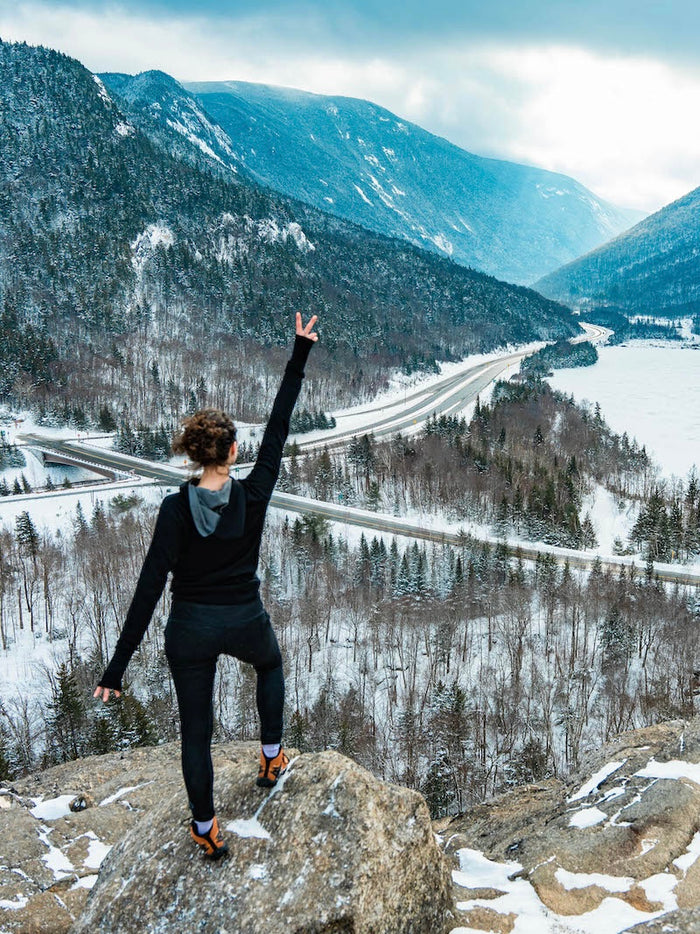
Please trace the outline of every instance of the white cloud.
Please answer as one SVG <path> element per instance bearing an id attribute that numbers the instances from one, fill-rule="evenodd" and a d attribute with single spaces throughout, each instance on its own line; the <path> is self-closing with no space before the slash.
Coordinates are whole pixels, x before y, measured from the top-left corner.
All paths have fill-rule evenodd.
<path id="1" fill-rule="evenodd" d="M 137 71 L 159 68 L 182 80 L 243 80 L 300 87 L 315 92 L 368 98 L 476 153 L 525 162 L 571 175 L 612 202 L 652 210 L 700 185 L 700 128 L 694 118 L 700 108 L 700 70 L 672 66 L 650 58 L 606 55 L 571 46 L 476 43 L 455 39 L 451 45 L 415 47 L 364 59 L 354 49 L 345 55 L 332 54 L 320 39 L 318 24 L 290 23 L 264 16 L 226 21 L 194 17 L 158 18 L 132 14 L 118 7 L 97 11 L 27 2 L 0 12 L 0 36 L 54 47 L 73 55 L 94 71 Z"/>

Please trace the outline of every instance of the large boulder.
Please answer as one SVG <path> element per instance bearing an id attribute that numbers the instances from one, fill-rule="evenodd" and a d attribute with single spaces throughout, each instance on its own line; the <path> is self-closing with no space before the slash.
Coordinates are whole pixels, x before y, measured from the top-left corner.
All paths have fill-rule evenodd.
<path id="1" fill-rule="evenodd" d="M 445 860 L 437 846 L 425 801 L 415 792 L 381 782 L 352 761 L 332 751 L 296 757 L 275 790 L 264 792 L 253 785 L 250 752 L 233 750 L 217 773 L 218 815 L 230 849 L 229 857 L 215 864 L 201 857 L 188 835 L 185 790 L 166 794 L 109 853 L 72 934 L 109 930 L 110 934 L 199 932 L 203 934 L 325 934 L 442 934 L 451 919 L 450 877 Z"/>

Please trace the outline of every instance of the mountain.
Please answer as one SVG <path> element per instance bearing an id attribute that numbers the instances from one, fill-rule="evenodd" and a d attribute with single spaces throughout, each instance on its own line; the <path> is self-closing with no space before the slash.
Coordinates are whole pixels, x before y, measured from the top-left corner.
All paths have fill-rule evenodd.
<path id="1" fill-rule="evenodd" d="M 240 82 L 179 84 L 159 71 L 134 76 L 106 74 L 101 76 L 107 86 L 126 100 L 133 117 L 139 111 L 154 125 L 158 120 L 179 132 L 200 150 L 207 149 L 219 163 L 243 169 L 260 183 L 380 233 L 401 238 L 508 281 L 527 283 L 614 236 L 643 216 L 638 212 L 620 209 L 600 199 L 573 179 L 540 169 L 473 155 L 372 103 L 352 98 L 323 96 L 297 90 Z"/>
<path id="2" fill-rule="evenodd" d="M 565 266 L 538 281 L 535 286 L 542 294 L 585 308 L 593 306 L 613 306 L 629 313 L 675 316 L 700 312 L 700 187 L 666 206 L 611 242 Z"/>
<path id="3" fill-rule="evenodd" d="M 223 403 L 232 384 L 245 385 L 244 348 L 286 344 L 294 310 L 317 311 L 323 323 L 323 348 L 315 359 L 330 373 L 323 378 L 347 393 L 363 389 L 386 365 L 429 365 L 437 359 L 488 349 L 507 342 L 567 336 L 579 329 L 568 310 L 528 289 L 506 285 L 400 241 L 392 240 L 272 193 L 241 177 L 184 162 L 149 139 L 110 96 L 102 82 L 73 59 L 44 48 L 0 43 L 1 152 L 0 183 L 0 393 L 21 401 L 33 398 L 53 379 L 52 390 L 91 408 L 109 400 L 151 419 L 158 389 L 161 411 L 174 416 L 194 394 L 205 405 L 215 386 Z M 263 379 L 239 393 L 246 406 L 270 393 Z"/>

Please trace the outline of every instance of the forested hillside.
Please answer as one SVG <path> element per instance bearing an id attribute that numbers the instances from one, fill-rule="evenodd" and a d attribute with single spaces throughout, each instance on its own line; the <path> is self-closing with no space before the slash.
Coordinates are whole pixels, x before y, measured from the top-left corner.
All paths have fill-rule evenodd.
<path id="1" fill-rule="evenodd" d="M 285 742 L 304 751 L 333 748 L 353 757 L 380 776 L 422 790 L 436 816 L 455 813 L 497 791 L 576 768 L 583 754 L 622 730 L 692 713 L 690 673 L 698 652 L 700 606 L 676 587 L 665 589 L 652 576 L 605 572 L 598 564 L 586 578 L 544 556 L 533 568 L 507 556 L 505 549 L 468 540 L 461 549 L 377 537 L 352 545 L 314 517 L 286 524 L 272 517 L 262 551 L 262 593 L 283 650 L 287 691 Z M 90 697 L 124 619 L 156 513 L 122 502 L 110 513 L 76 514 L 73 533 L 42 535 L 22 516 L 13 531 L 0 531 L 3 661 L 17 657 L 17 674 L 0 686 L 0 780 L 85 755 L 178 738 L 176 700 L 162 648 L 167 601 L 159 605 L 145 641 L 130 663 L 125 695 L 105 707 Z M 225 657 L 220 661 L 214 698 L 215 738 L 255 740 L 259 730 L 254 701 L 254 672 Z M 57 663 L 30 662 L 32 654 L 46 658 L 53 649 Z"/>
<path id="2" fill-rule="evenodd" d="M 183 86 L 163 72 L 153 71 L 136 75 L 102 74 L 107 87 L 121 98 L 131 117 L 148 135 L 184 156 L 189 144 L 191 160 L 207 158 L 276 190 L 380 233 L 398 237 L 510 282 L 527 283 L 603 242 L 630 226 L 643 215 L 605 202 L 572 178 L 533 167 L 474 155 L 369 101 L 235 81 L 194 83 Z"/>
<path id="3" fill-rule="evenodd" d="M 388 366 L 431 367 L 436 359 L 493 348 L 505 342 L 570 335 L 578 329 L 567 309 L 527 289 L 509 286 L 403 243 L 372 234 L 333 217 L 273 195 L 251 183 L 186 164 L 155 145 L 122 114 L 99 81 L 74 60 L 45 48 L 0 44 L 2 183 L 0 187 L 0 363 L 3 373 L 2 396 L 18 403 L 42 403 L 49 417 L 59 418 L 65 402 L 80 406 L 94 422 L 101 407 L 151 421 L 175 417 L 190 405 L 212 402 L 231 408 L 244 418 L 261 413 L 273 392 L 264 373 L 280 353 L 261 356 L 259 348 L 287 344 L 294 310 L 319 313 L 323 326 L 323 345 L 317 357 L 317 391 L 329 400 L 348 400 L 372 389 Z"/>
<path id="4" fill-rule="evenodd" d="M 584 309 L 601 307 L 628 313 L 675 317 L 697 313 L 700 308 L 700 188 L 697 188 L 644 220 L 612 241 L 539 280 L 534 286 L 544 294 Z"/>

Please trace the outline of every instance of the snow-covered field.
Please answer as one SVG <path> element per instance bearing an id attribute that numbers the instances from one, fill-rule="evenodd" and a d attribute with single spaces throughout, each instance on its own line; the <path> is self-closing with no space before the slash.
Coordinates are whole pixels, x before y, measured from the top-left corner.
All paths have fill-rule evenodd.
<path id="1" fill-rule="evenodd" d="M 595 366 L 557 370 L 550 379 L 552 387 L 573 395 L 577 401 L 599 402 L 603 416 L 615 432 L 626 432 L 644 445 L 667 476 L 685 477 L 693 465 L 700 466 L 700 350 L 697 345 L 637 341 L 625 345 L 599 347 L 599 361 Z"/>

